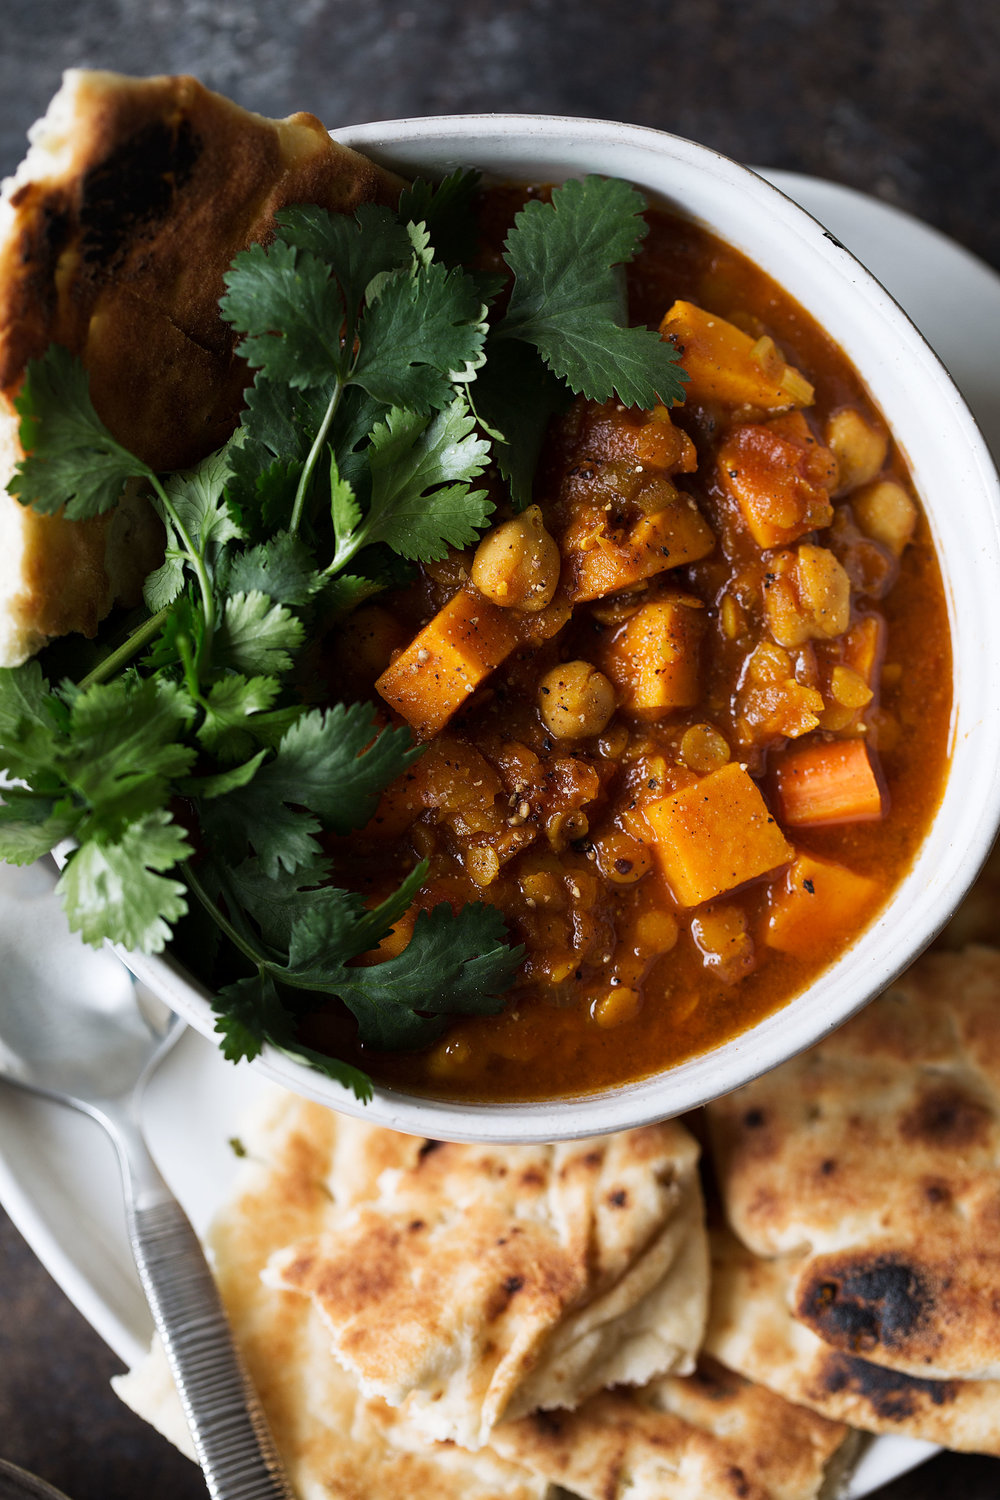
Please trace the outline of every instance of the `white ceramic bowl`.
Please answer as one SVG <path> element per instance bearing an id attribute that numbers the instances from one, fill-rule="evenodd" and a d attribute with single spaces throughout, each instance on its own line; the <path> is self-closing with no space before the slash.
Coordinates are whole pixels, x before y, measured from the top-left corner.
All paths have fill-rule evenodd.
<path id="1" fill-rule="evenodd" d="M 821 225 L 755 173 L 701 146 L 647 128 L 570 118 L 484 115 L 413 119 L 357 126 L 335 133 L 338 139 L 405 173 L 444 174 L 458 166 L 476 165 L 493 178 L 555 182 L 593 172 L 629 179 L 664 204 L 696 219 L 763 268 L 820 322 L 850 358 L 893 429 L 925 506 L 943 569 L 952 633 L 955 671 L 951 766 L 943 802 L 913 868 L 877 922 L 816 982 L 776 1013 L 725 1045 L 648 1079 L 594 1095 L 507 1106 L 436 1102 L 379 1087 L 367 1108 L 339 1087 L 271 1050 L 253 1066 L 299 1093 L 403 1131 L 454 1139 L 553 1140 L 620 1129 L 676 1114 L 730 1091 L 812 1044 L 859 1009 L 905 969 L 953 913 L 989 850 L 1000 816 L 1000 638 L 994 617 L 1000 596 L 1000 484 L 984 443 L 965 404 L 937 357 L 886 291 Z M 126 958 L 135 971 L 197 1029 L 211 1036 L 214 1021 L 206 993 L 169 959 Z"/>

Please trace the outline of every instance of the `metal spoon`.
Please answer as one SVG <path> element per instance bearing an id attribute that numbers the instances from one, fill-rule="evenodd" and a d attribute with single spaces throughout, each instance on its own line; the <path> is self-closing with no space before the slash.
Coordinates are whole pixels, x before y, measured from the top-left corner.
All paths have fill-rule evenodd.
<path id="1" fill-rule="evenodd" d="M 295 1500 L 259 1404 L 234 1343 L 209 1266 L 190 1223 L 153 1162 L 144 1141 L 139 1110 L 145 1084 L 184 1028 L 167 1008 L 136 986 L 127 969 L 108 951 L 95 952 L 70 933 L 54 892 L 55 870 L 46 861 L 22 871 L 0 866 L 0 1080 L 81 1111 L 104 1125 L 117 1150 L 125 1190 L 128 1229 L 138 1271 L 175 1378 L 210 1495 L 216 1500 Z"/>

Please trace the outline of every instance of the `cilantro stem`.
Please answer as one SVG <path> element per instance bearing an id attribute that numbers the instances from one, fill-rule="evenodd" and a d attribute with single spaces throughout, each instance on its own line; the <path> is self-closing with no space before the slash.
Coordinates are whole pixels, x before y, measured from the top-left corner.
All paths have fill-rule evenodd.
<path id="1" fill-rule="evenodd" d="M 136 628 L 121 645 L 111 652 L 84 677 L 78 685 L 82 691 L 95 684 L 102 682 L 114 674 L 144 646 L 158 634 L 170 612 L 171 605 L 167 605 Z"/>
<path id="2" fill-rule="evenodd" d="M 291 535 L 297 535 L 300 526 L 307 496 L 314 471 L 345 389 L 345 381 L 338 374 L 327 409 L 313 442 L 303 468 L 294 499 L 288 530 Z"/>
<path id="3" fill-rule="evenodd" d="M 243 937 L 226 917 L 204 887 L 188 861 L 183 868 L 182 874 L 189 889 L 235 947 L 261 971 L 272 971 L 274 967 L 261 952 Z"/>
<path id="4" fill-rule="evenodd" d="M 214 630 L 215 620 L 215 604 L 211 586 L 203 556 L 196 548 L 165 489 L 155 474 L 149 473 L 148 477 L 184 546 L 197 577 L 202 598 L 205 627 L 205 642 L 210 642 Z"/>

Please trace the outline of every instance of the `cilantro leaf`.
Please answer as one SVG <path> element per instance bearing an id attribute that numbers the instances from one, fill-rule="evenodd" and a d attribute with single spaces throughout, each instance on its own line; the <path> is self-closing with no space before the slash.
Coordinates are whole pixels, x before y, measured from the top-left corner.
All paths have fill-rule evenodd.
<path id="1" fill-rule="evenodd" d="M 212 661 L 214 666 L 248 674 L 267 674 L 282 673 L 290 668 L 293 654 L 303 645 L 305 631 L 301 621 L 282 605 L 275 604 L 268 596 L 258 591 L 231 594 L 225 599 L 221 618 L 214 636 Z"/>
<path id="2" fill-rule="evenodd" d="M 376 399 L 390 406 L 408 407 L 421 416 L 450 404 L 454 398 L 452 381 L 465 378 L 481 362 L 485 340 L 484 308 L 475 285 L 463 272 L 434 263 L 417 269 L 414 274 L 398 273 L 386 282 L 376 301 L 365 309 L 359 325 L 360 348 L 350 377 Z"/>
<path id="3" fill-rule="evenodd" d="M 311 909 L 313 901 L 329 880 L 330 871 L 329 862 L 322 859 L 291 872 L 281 869 L 269 875 L 258 858 L 250 858 L 233 867 L 216 868 L 215 875 L 229 910 L 239 909 L 247 914 L 257 926 L 268 948 L 284 954 L 287 950 L 294 922 Z"/>
<path id="4" fill-rule="evenodd" d="M 43 513 L 55 513 L 65 506 L 66 517 L 76 520 L 97 515 L 115 506 L 128 479 L 151 476 L 149 468 L 116 441 L 98 416 L 91 401 L 88 376 L 80 361 L 59 345 L 50 345 L 42 357 L 28 363 L 24 383 L 14 403 L 20 417 L 20 441 L 26 457 L 17 464 L 15 474 L 6 487 L 23 504 Z"/>
<path id="5" fill-rule="evenodd" d="M 501 474 L 508 484 L 515 509 L 521 511 L 532 501 L 534 476 L 550 419 L 566 408 L 570 399 L 565 386 L 545 365 L 540 355 L 532 346 L 519 340 L 506 340 L 495 343 L 471 393 L 477 418 L 493 439 L 492 455 Z"/>
<path id="6" fill-rule="evenodd" d="M 401 728 L 379 728 L 372 705 L 355 701 L 347 706 L 339 704 L 326 711 L 313 710 L 303 714 L 283 738 L 275 758 L 258 775 L 255 785 L 279 802 L 308 806 L 321 816 L 326 826 L 341 834 L 364 825 L 374 813 L 382 790 L 417 759 L 422 751 L 411 742 L 408 730 Z"/>
<path id="7" fill-rule="evenodd" d="M 129 949 L 153 954 L 162 951 L 171 935 L 171 927 L 188 910 L 184 884 L 163 874 L 192 853 L 183 830 L 173 823 L 167 810 L 158 810 L 131 823 L 117 840 L 90 839 L 72 853 L 57 885 L 72 930 L 80 932 L 85 941 L 96 947 L 108 939 Z"/>
<path id="8" fill-rule="evenodd" d="M 223 1055 L 230 1061 L 253 1060 L 266 1044 L 334 1079 L 352 1091 L 361 1102 L 367 1102 L 372 1096 L 371 1080 L 361 1070 L 297 1042 L 293 1021 L 281 1000 L 271 976 L 263 971 L 222 988 L 215 1000 L 216 1030 L 220 1035 Z"/>
<path id="9" fill-rule="evenodd" d="M 185 570 L 195 562 L 217 554 L 227 543 L 242 539 L 243 532 L 225 499 L 225 488 L 231 473 L 230 462 L 231 445 L 226 445 L 190 470 L 174 473 L 163 486 L 164 498 L 154 495 L 153 504 L 165 526 L 167 537 L 163 564 L 146 578 L 143 593 L 147 608 L 154 613 L 168 605 L 181 593 L 185 583 Z"/>
<path id="10" fill-rule="evenodd" d="M 338 995 L 358 1019 L 362 1044 L 387 1051 L 425 1045 L 443 1032 L 448 1014 L 494 1014 L 502 1008 L 502 993 L 509 985 L 524 951 L 508 947 L 503 919 L 497 909 L 479 904 L 466 906 L 456 915 L 446 902 L 429 911 L 420 911 L 409 943 L 397 957 L 368 966 L 348 967 L 329 973 L 323 987 Z M 289 954 L 289 972 L 296 974 L 315 960 L 315 922 L 306 920 L 294 929 Z"/>
<path id="11" fill-rule="evenodd" d="M 342 573 L 327 580 L 319 601 L 323 611 L 329 622 L 335 622 L 353 611 L 357 606 L 381 591 L 387 583 L 366 577 Z"/>
<path id="12" fill-rule="evenodd" d="M 0 859 L 16 865 L 29 864 L 42 857 L 75 832 L 83 812 L 67 798 L 57 800 L 23 792 L 15 788 L 6 788 L 4 792 L 4 802 L 0 807 Z"/>
<path id="13" fill-rule="evenodd" d="M 485 490 L 470 491 L 467 483 L 482 472 L 489 459 L 489 443 L 475 435 L 475 420 L 461 398 L 429 421 L 413 413 L 393 408 L 373 431 L 371 461 L 372 483 L 371 508 L 361 528 L 362 545 L 383 543 L 407 559 L 443 559 L 449 547 L 466 547 L 474 541 L 494 506 Z"/>
<path id="14" fill-rule="evenodd" d="M 374 812 L 384 787 L 416 759 L 421 750 L 412 746 L 406 729 L 379 729 L 371 704 L 354 703 L 325 711 L 313 710 L 301 714 L 280 740 L 274 759 L 262 766 L 249 785 L 217 799 L 204 813 L 204 827 L 223 858 L 235 864 L 254 852 L 268 876 L 316 863 L 321 851 L 316 836 L 324 825 L 340 833 L 365 824 Z"/>
<path id="15" fill-rule="evenodd" d="M 207 776 L 184 778 L 179 784 L 179 790 L 182 795 L 201 800 L 210 800 L 246 786 L 253 778 L 268 753 L 267 746 L 243 764 Z"/>
<path id="16" fill-rule="evenodd" d="M 225 488 L 231 472 L 230 461 L 234 445 L 228 445 L 208 456 L 193 468 L 173 474 L 164 485 L 164 491 L 171 504 L 173 516 L 165 518 L 174 527 L 178 521 L 202 555 L 231 541 L 242 540 L 244 533 L 226 503 Z"/>
<path id="17" fill-rule="evenodd" d="M 3 768 L 9 776 L 22 778 L 39 790 L 58 791 L 62 779 L 50 771 L 56 754 L 57 728 L 53 713 L 56 705 L 47 693 L 45 679 L 37 660 L 15 668 L 0 668 L 0 744 L 3 748 Z"/>
<path id="18" fill-rule="evenodd" d="M 263 771 L 248 785 L 214 800 L 201 810 L 201 827 L 208 845 L 227 863 L 239 863 L 255 853 L 268 877 L 276 877 L 282 869 L 291 872 L 314 864 L 322 852 L 316 835 L 322 830 L 320 820 L 312 813 L 270 795 L 266 786 L 259 784 Z"/>
<path id="19" fill-rule="evenodd" d="M 602 403 L 616 394 L 628 406 L 652 407 L 658 400 L 668 405 L 682 398 L 684 376 L 677 363 L 677 351 L 650 329 L 626 328 L 622 280 L 614 268 L 631 259 L 648 229 L 640 216 L 646 204 L 639 192 L 619 180 L 590 177 L 568 182 L 554 192 L 550 203 L 530 202 L 517 216 L 503 256 L 516 275 L 508 310 L 493 336 L 498 339 L 517 338 L 534 344 L 551 370 L 566 381 L 572 390 Z"/>
<path id="20" fill-rule="evenodd" d="M 204 717 L 197 730 L 197 736 L 202 745 L 223 760 L 236 759 L 251 749 L 256 728 L 255 719 L 271 708 L 280 690 L 277 678 L 266 676 L 247 677 L 234 673 L 225 676 L 211 686 L 203 703 Z"/>
<path id="21" fill-rule="evenodd" d="M 327 885 L 321 889 L 286 897 L 282 916 L 287 925 L 281 945 L 289 950 L 289 961 L 282 977 L 294 975 L 295 985 L 326 992 L 340 983 L 342 965 L 352 959 L 375 948 L 389 934 L 417 896 L 428 870 L 427 861 L 420 861 L 390 896 L 370 909 L 358 893 Z M 273 933 L 275 915 L 272 910 L 266 919 Z"/>
<path id="22" fill-rule="evenodd" d="M 338 552 L 342 551 L 351 535 L 361 523 L 362 512 L 352 486 L 340 474 L 335 454 L 331 449 L 330 456 L 330 509 L 335 541 Z"/>
<path id="23" fill-rule="evenodd" d="M 460 168 L 435 185 L 422 178 L 415 179 L 399 198 L 398 215 L 402 223 L 424 223 L 437 259 L 448 266 L 458 266 L 472 259 L 477 247 L 477 229 L 473 206 L 482 181 L 479 171 Z"/>
<path id="24" fill-rule="evenodd" d="M 218 575 L 218 585 L 230 593 L 264 593 L 276 603 L 292 607 L 304 607 L 324 585 L 323 575 L 315 568 L 315 557 L 302 539 L 285 531 L 278 531 L 265 543 L 227 555 Z"/>
<path id="25" fill-rule="evenodd" d="M 196 752 L 181 742 L 182 731 L 195 715 L 193 705 L 180 687 L 161 678 L 140 679 L 133 677 L 95 685 L 77 695 L 71 707 L 69 741 L 59 758 L 67 783 L 83 796 L 103 823 L 110 826 L 118 819 L 152 812 L 163 805 L 170 779 L 184 773 L 194 761 Z"/>
<path id="26" fill-rule="evenodd" d="M 331 278 L 328 266 L 316 257 L 277 239 L 266 251 L 259 243 L 238 254 L 224 278 L 227 290 L 220 302 L 221 316 L 245 336 L 236 348 L 252 368 L 261 370 L 268 379 L 297 389 L 326 383 L 332 373 L 344 371 L 350 354 L 342 347 L 341 332 L 344 316 L 344 301 L 338 282 Z"/>
<path id="27" fill-rule="evenodd" d="M 368 286 L 374 278 L 408 266 L 412 255 L 411 243 L 404 227 L 390 209 L 371 204 L 360 206 L 353 215 L 332 214 L 315 205 L 298 205 L 282 209 L 276 216 L 281 239 L 329 265 L 341 287 L 348 316 L 352 327 Z"/>

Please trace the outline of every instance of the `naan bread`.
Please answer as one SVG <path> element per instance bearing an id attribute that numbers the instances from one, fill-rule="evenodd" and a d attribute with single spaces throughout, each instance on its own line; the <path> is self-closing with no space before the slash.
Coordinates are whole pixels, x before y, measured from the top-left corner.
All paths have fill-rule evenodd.
<path id="1" fill-rule="evenodd" d="M 326 1234 L 297 1242 L 271 1259 L 265 1278 L 274 1286 L 307 1294 L 330 1329 L 332 1352 L 365 1393 L 405 1407 L 407 1420 L 430 1437 L 480 1448 L 497 1422 L 542 1407 L 572 1407 L 606 1383 L 640 1383 L 661 1372 L 690 1370 L 703 1331 L 707 1292 L 707 1256 L 695 1141 L 681 1125 L 674 1123 L 560 1145 L 498 1147 L 427 1143 L 410 1167 L 382 1178 L 380 1197 L 335 1220 Z"/>
<path id="2" fill-rule="evenodd" d="M 326 1223 L 334 1207 L 328 1184 L 332 1164 L 341 1163 L 349 1180 L 345 1200 L 374 1188 L 373 1175 L 410 1148 L 407 1139 L 347 1121 L 316 1105 L 276 1091 L 270 1109 L 243 1138 L 249 1154 L 241 1169 L 235 1193 L 214 1224 L 212 1245 L 220 1292 L 299 1500 L 396 1500 L 413 1495 L 453 1500 L 550 1500 L 549 1483 L 487 1449 L 472 1455 L 451 1444 L 415 1444 L 393 1409 L 361 1396 L 355 1383 L 330 1356 L 328 1334 L 305 1299 L 269 1289 L 261 1282 L 260 1271 L 275 1248 Z M 127 1404 L 193 1457 L 193 1450 L 163 1351 L 158 1344 L 145 1362 L 113 1384 Z"/>
<path id="3" fill-rule="evenodd" d="M 0 198 L 0 665 L 22 662 L 50 637 L 77 630 L 91 636 L 116 599 L 132 604 L 163 543 L 159 523 L 145 505 L 82 523 L 35 515 L 4 493 L 20 452 L 13 403 L 27 364 L 54 340 L 84 360 L 97 412 L 120 441 L 157 470 L 189 466 L 223 442 L 234 427 L 247 374 L 233 353 L 234 335 L 217 314 L 223 274 L 236 252 L 272 234 L 274 212 L 293 201 L 309 201 L 345 213 L 368 201 L 395 202 L 402 183 L 366 159 L 332 141 L 318 120 L 304 113 L 276 122 L 251 114 L 185 76 L 137 80 L 107 72 L 69 71 L 45 118 L 32 128 L 30 152 Z"/>
<path id="4" fill-rule="evenodd" d="M 495 1429 L 490 1445 L 499 1453 L 588 1500 L 809 1500 L 832 1493 L 854 1446 L 847 1428 L 801 1408 L 707 1360 L 693 1376 L 662 1378 L 637 1391 L 606 1391 L 593 1396 L 575 1412 L 541 1412 Z"/>
<path id="5" fill-rule="evenodd" d="M 851 1451 L 848 1431 L 708 1362 L 692 1376 L 658 1378 L 643 1389 L 599 1393 L 575 1413 L 549 1411 L 497 1426 L 488 1445 L 472 1454 L 453 1444 L 428 1442 L 403 1411 L 362 1393 L 331 1355 L 328 1331 L 309 1299 L 266 1286 L 259 1273 L 276 1247 L 333 1226 L 443 1149 L 428 1152 L 429 1143 L 341 1117 L 311 1102 L 273 1089 L 267 1107 L 242 1137 L 246 1153 L 232 1197 L 216 1218 L 211 1241 L 220 1290 L 296 1492 L 304 1500 L 398 1500 L 402 1496 L 433 1496 L 435 1500 L 552 1500 L 568 1491 L 590 1500 L 808 1500 L 827 1493 Z M 193 1457 L 193 1450 L 163 1351 L 158 1344 L 143 1364 L 114 1385 L 127 1404 Z M 600 1239 L 605 1266 L 621 1257 L 626 1239 L 610 1229 Z M 617 1191 L 635 1188 L 639 1178 L 619 1175 Z M 610 1159 L 626 1164 L 612 1137 Z"/>
<path id="6" fill-rule="evenodd" d="M 712 1292 L 705 1348 L 731 1368 L 783 1395 L 786 1399 L 870 1433 L 922 1439 L 961 1451 L 1000 1455 L 1000 1381 L 944 1380 L 911 1376 L 831 1348 L 790 1314 L 788 1293 L 797 1273 L 795 1257 L 761 1260 L 728 1234 L 719 1234 L 712 1242 Z"/>
<path id="7" fill-rule="evenodd" d="M 798 1270 L 789 1288 L 790 1311 L 832 1348 L 928 1380 L 1000 1378 L 1000 985 L 1000 952 L 977 946 L 958 954 L 925 955 L 895 986 L 822 1044 L 707 1109 L 721 1194 L 730 1224 L 742 1241 L 759 1256 L 799 1256 Z"/>

